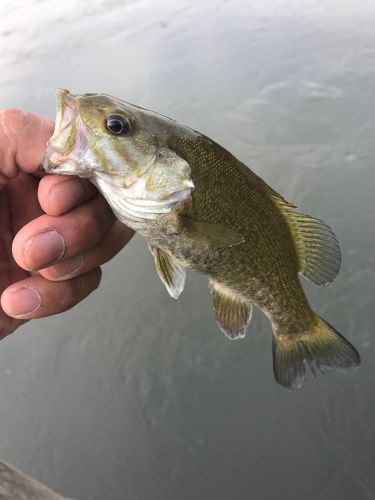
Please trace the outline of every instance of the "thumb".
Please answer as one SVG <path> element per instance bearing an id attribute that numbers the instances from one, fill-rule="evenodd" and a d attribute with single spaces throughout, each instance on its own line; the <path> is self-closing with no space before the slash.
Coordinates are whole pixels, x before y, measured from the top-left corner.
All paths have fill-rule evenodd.
<path id="1" fill-rule="evenodd" d="M 46 148 L 46 144 L 48 140 L 53 133 L 54 126 L 54 122 L 47 118 L 39 116 L 17 109 L 5 109 L 0 111 L 0 183 L 5 184 L 17 176 L 20 171 L 30 173 L 36 170 L 42 161 Z"/>

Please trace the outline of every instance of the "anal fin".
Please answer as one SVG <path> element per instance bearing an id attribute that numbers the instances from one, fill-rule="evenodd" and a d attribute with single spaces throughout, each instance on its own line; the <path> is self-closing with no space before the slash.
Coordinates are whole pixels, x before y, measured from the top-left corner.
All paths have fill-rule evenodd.
<path id="1" fill-rule="evenodd" d="M 186 277 L 186 270 L 178 263 L 176 259 L 158 248 L 155 247 L 150 249 L 154 255 L 156 268 L 160 278 L 172 298 L 178 299 L 184 288 Z"/>
<path id="2" fill-rule="evenodd" d="M 218 324 L 225 335 L 232 340 L 243 338 L 245 336 L 247 328 L 251 320 L 252 310 L 252 304 L 249 302 L 244 300 L 231 290 L 211 280 L 209 280 L 209 286 L 213 299 L 213 306 Z"/>

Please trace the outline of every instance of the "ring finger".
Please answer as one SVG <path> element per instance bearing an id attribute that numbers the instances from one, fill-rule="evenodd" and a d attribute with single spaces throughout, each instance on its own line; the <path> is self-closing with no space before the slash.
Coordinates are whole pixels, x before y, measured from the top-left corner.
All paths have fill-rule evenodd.
<path id="1" fill-rule="evenodd" d="M 62 262 L 39 271 L 39 274 L 45 278 L 52 281 L 60 281 L 74 278 L 90 271 L 103 264 L 114 257 L 127 243 L 133 235 L 134 231 L 116 220 L 111 227 L 98 244 L 94 248 L 90 249 Z"/>

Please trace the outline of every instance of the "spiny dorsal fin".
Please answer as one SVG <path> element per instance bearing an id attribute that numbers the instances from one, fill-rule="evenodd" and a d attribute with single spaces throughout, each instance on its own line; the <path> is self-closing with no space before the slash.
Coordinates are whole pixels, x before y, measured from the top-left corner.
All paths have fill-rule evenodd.
<path id="1" fill-rule="evenodd" d="M 273 191 L 268 193 L 280 208 L 291 231 L 293 239 L 295 243 L 299 262 L 299 272 L 312 281 L 319 285 L 325 285 L 333 281 L 339 272 L 341 261 L 341 255 L 339 245 L 336 237 L 331 228 L 322 221 L 296 211 L 294 205 L 288 203 L 279 195 Z"/>
<path id="2" fill-rule="evenodd" d="M 234 292 L 217 283 L 210 280 L 209 285 L 210 290 L 213 297 L 213 306 L 218 324 L 225 335 L 231 340 L 243 338 L 245 336 L 247 328 L 251 320 L 252 308 L 252 303 L 245 301 Z"/>
<path id="3" fill-rule="evenodd" d="M 152 248 L 151 250 L 154 255 L 156 268 L 160 278 L 172 298 L 178 299 L 184 288 L 186 276 L 186 270 L 171 256 L 158 248 Z"/>

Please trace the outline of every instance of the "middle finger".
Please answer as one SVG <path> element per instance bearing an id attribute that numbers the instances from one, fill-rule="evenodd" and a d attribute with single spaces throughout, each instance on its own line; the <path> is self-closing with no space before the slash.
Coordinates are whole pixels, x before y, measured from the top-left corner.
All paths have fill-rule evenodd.
<path id="1" fill-rule="evenodd" d="M 19 266 L 28 271 L 35 271 L 65 260 L 82 253 L 95 246 L 113 223 L 115 218 L 111 210 L 103 198 L 98 195 L 90 201 L 63 215 L 58 217 L 47 215 L 42 215 L 22 228 L 14 238 L 12 250 L 14 258 Z"/>

